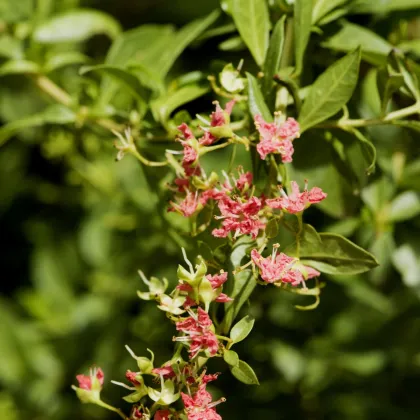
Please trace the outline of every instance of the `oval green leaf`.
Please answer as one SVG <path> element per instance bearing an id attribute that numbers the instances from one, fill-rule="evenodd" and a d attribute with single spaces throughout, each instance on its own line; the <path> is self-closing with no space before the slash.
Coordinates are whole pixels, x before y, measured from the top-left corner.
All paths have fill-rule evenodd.
<path id="1" fill-rule="evenodd" d="M 233 343 L 237 343 L 243 340 L 248 336 L 252 329 L 254 325 L 255 320 L 252 316 L 248 315 L 245 316 L 245 317 L 241 319 L 238 323 L 234 325 L 230 332 L 230 338 L 232 339 Z"/>
<path id="2" fill-rule="evenodd" d="M 231 373 L 241 382 L 248 385 L 259 385 L 259 382 L 257 377 L 253 369 L 245 362 L 241 360 L 239 360 L 238 364 L 235 366 L 231 367 Z"/>
<path id="3" fill-rule="evenodd" d="M 254 76 L 249 73 L 246 73 L 248 82 L 248 97 L 249 95 L 248 103 L 250 112 L 254 118 L 258 114 L 263 117 L 265 121 L 269 122 L 273 120 L 273 119 L 266 103 L 265 102 L 257 80 Z"/>
<path id="4" fill-rule="evenodd" d="M 357 49 L 336 62 L 322 74 L 318 78 L 312 86 L 304 103 L 299 117 L 299 121 L 302 132 L 337 113 L 348 101 L 352 95 L 357 83 L 360 61 L 360 49 Z"/>
<path id="5" fill-rule="evenodd" d="M 243 40 L 247 46 L 257 64 L 261 67 L 264 62 L 269 41 L 269 36 L 270 24 L 267 4 L 265 0 L 231 0 L 231 12 L 236 26 Z"/>

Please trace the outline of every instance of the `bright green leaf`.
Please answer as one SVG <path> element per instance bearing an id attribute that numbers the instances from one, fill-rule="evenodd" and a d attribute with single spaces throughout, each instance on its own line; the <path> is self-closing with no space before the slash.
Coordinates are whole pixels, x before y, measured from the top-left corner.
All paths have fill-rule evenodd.
<path id="1" fill-rule="evenodd" d="M 338 112 L 350 99 L 357 84 L 360 60 L 360 48 L 350 53 L 336 62 L 323 73 L 317 79 L 312 86 L 306 99 L 302 107 L 299 117 L 299 122 L 301 126 L 301 132 L 325 120 Z"/>
<path id="2" fill-rule="evenodd" d="M 407 10 L 411 9 L 420 8 L 420 0 L 383 0 L 380 4 L 380 13 L 388 13 L 393 11 L 402 10 Z M 352 11 L 356 13 L 378 13 L 378 0 L 355 0 L 352 5 Z"/>
<path id="3" fill-rule="evenodd" d="M 361 26 L 347 22 L 343 22 L 340 30 L 321 44 L 322 46 L 328 48 L 338 51 L 349 52 L 361 46 L 362 58 L 367 61 L 375 65 L 383 65 L 386 63 L 386 59 L 392 48 L 392 45 L 375 33 Z"/>
<path id="4" fill-rule="evenodd" d="M 226 363 L 227 363 L 231 366 L 237 366 L 239 362 L 239 357 L 237 353 L 235 351 L 231 350 L 224 350 L 223 355 L 223 357 Z"/>
<path id="5" fill-rule="evenodd" d="M 66 66 L 73 65 L 84 64 L 90 60 L 90 58 L 83 54 L 79 52 L 75 51 L 70 51 L 68 52 L 58 53 L 51 56 L 46 62 L 43 67 L 44 72 L 48 73 L 56 70 Z"/>
<path id="6" fill-rule="evenodd" d="M 255 320 L 252 316 L 248 315 L 243 318 L 237 323 L 233 326 L 230 332 L 230 338 L 232 339 L 233 343 L 237 343 L 243 340 L 248 336 L 252 329 L 254 325 Z"/>
<path id="7" fill-rule="evenodd" d="M 270 24 L 267 4 L 265 0 L 231 0 L 232 10 L 232 16 L 240 34 L 243 40 L 248 47 L 257 64 L 261 67 L 264 62 L 269 41 L 269 36 Z"/>
<path id="8" fill-rule="evenodd" d="M 263 90 L 266 98 L 269 94 L 273 85 L 273 77 L 278 71 L 280 66 L 280 62 L 283 50 L 284 42 L 284 30 L 286 18 L 285 15 L 280 19 L 278 20 L 274 28 L 273 32 L 271 36 L 267 54 L 265 59 L 263 71 L 264 71 Z"/>
<path id="9" fill-rule="evenodd" d="M 257 80 L 254 76 L 249 73 L 246 73 L 248 82 L 248 96 L 249 96 L 248 100 L 249 110 L 254 118 L 257 114 L 261 115 L 265 121 L 269 122 L 273 120 L 272 116 L 266 104 L 262 93 Z"/>
<path id="10" fill-rule="evenodd" d="M 34 30 L 33 37 L 35 41 L 45 44 L 67 42 L 78 42 L 85 41 L 94 35 L 101 34 L 105 34 L 114 39 L 121 31 L 120 23 L 111 16 L 103 12 L 97 10 L 83 9 L 75 9 L 55 16 L 43 23 Z"/>
<path id="11" fill-rule="evenodd" d="M 40 68 L 38 64 L 31 61 L 23 60 L 9 60 L 0 66 L 0 76 L 10 75 L 17 74 L 36 74 L 40 72 Z"/>
<path id="12" fill-rule="evenodd" d="M 294 24 L 295 48 L 295 61 L 296 73 L 299 74 L 302 72 L 304 55 L 310 36 L 312 16 L 312 10 L 313 0 L 295 0 L 294 9 L 294 18 L 293 20 Z"/>
<path id="13" fill-rule="evenodd" d="M 237 365 L 230 368 L 231 372 L 239 381 L 244 383 L 248 385 L 259 385 L 259 382 L 257 377 L 253 369 L 245 362 L 241 360 L 240 359 Z"/>
<path id="14" fill-rule="evenodd" d="M 390 207 L 387 214 L 387 220 L 394 222 L 398 222 L 410 219 L 420 214 L 420 195 L 413 191 L 406 191 L 397 196 L 390 204 Z"/>
<path id="15" fill-rule="evenodd" d="M 411 287 L 416 287 L 420 286 L 420 260 L 413 247 L 408 244 L 404 244 L 394 251 L 392 257 L 392 261 L 394 265 L 401 274 L 404 282 L 406 286 Z"/>
<path id="16" fill-rule="evenodd" d="M 349 1 L 347 0 L 315 0 L 312 11 L 312 23 L 314 24 L 320 21 L 324 17 L 326 16 L 336 8 L 343 5 Z"/>
<path id="17" fill-rule="evenodd" d="M 177 108 L 202 96 L 209 91 L 209 87 L 193 84 L 184 86 L 177 90 L 159 98 L 152 102 L 151 106 L 153 114 L 155 119 L 165 125 L 171 114 Z"/>

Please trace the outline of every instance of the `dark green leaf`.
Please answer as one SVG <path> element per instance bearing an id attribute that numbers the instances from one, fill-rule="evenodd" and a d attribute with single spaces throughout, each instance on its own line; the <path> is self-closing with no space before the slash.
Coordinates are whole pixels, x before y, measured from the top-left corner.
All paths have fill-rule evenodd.
<path id="1" fill-rule="evenodd" d="M 313 0 L 295 0 L 294 7 L 294 17 L 293 21 L 294 25 L 295 47 L 295 61 L 296 73 L 299 74 L 302 72 L 304 55 L 310 36 L 312 17 L 312 8 Z"/>
<path id="2" fill-rule="evenodd" d="M 157 60 L 154 62 L 148 62 L 147 65 L 152 67 L 157 73 L 159 77 L 163 79 L 171 68 L 176 60 L 189 44 L 190 44 L 211 25 L 216 21 L 220 14 L 218 10 L 215 10 L 207 16 L 203 18 L 195 20 L 186 25 L 177 32 L 171 39 L 169 44 L 165 45 L 165 49 L 155 52 Z"/>
<path id="3" fill-rule="evenodd" d="M 257 64 L 261 67 L 263 65 L 268 47 L 270 24 L 267 4 L 265 0 L 231 0 L 232 12 L 232 16 L 240 34 L 243 40 L 248 47 Z"/>
<path id="4" fill-rule="evenodd" d="M 283 50 L 284 42 L 284 30 L 286 18 L 286 14 L 282 18 L 277 21 L 270 39 L 270 41 L 266 57 L 265 59 L 263 71 L 264 71 L 263 90 L 266 98 L 269 94 L 273 85 L 273 79 L 274 75 L 278 72 L 280 66 L 280 62 Z"/>
<path id="5" fill-rule="evenodd" d="M 366 161 L 368 163 L 368 167 L 366 168 L 366 172 L 369 176 L 371 174 L 375 171 L 376 159 L 376 149 L 372 142 L 368 139 L 358 130 L 354 129 L 352 132 L 360 142 L 361 148 Z"/>
<path id="6" fill-rule="evenodd" d="M 138 79 L 133 74 L 128 71 L 118 67 L 106 65 L 87 66 L 80 69 L 80 74 L 83 75 L 88 73 L 93 72 L 110 76 L 121 84 L 125 86 L 137 99 L 143 100 L 146 94 L 144 89 Z"/>
<path id="7" fill-rule="evenodd" d="M 248 315 L 243 318 L 237 323 L 233 326 L 230 332 L 230 338 L 232 339 L 233 343 L 237 343 L 243 340 L 248 336 L 252 329 L 254 325 L 255 320 L 252 316 Z"/>
<path id="8" fill-rule="evenodd" d="M 255 373 L 251 367 L 245 362 L 241 360 L 240 359 L 237 365 L 230 368 L 231 372 L 239 381 L 244 383 L 248 385 L 259 385 L 259 382 L 257 377 Z"/>
<path id="9" fill-rule="evenodd" d="M 167 96 L 163 96 L 152 102 L 151 105 L 152 111 L 155 119 L 163 124 L 165 124 L 174 110 L 183 105 L 196 99 L 205 94 L 209 91 L 209 87 L 205 86 L 201 86 L 194 84 L 184 86 L 177 90 L 168 94 Z"/>
<path id="10" fill-rule="evenodd" d="M 407 10 L 411 9 L 420 8 L 420 4 L 419 0 L 386 0 L 380 4 L 380 13 L 388 13 L 393 11 L 402 10 Z M 355 0 L 352 5 L 352 11 L 359 13 L 378 13 L 378 4 L 377 0 Z"/>
<path id="11" fill-rule="evenodd" d="M 45 44 L 67 42 L 80 42 L 86 40 L 94 35 L 101 34 L 106 34 L 111 38 L 115 38 L 119 34 L 121 30 L 120 24 L 111 16 L 103 12 L 97 10 L 83 9 L 75 9 L 59 15 L 57 15 L 43 23 L 34 30 L 33 37 L 35 41 Z"/>
<path id="12" fill-rule="evenodd" d="M 257 80 L 254 76 L 249 73 L 246 73 L 248 82 L 248 103 L 250 112 L 254 118 L 258 114 L 262 116 L 264 120 L 268 122 L 273 120 L 272 116 L 265 102 Z"/>
<path id="13" fill-rule="evenodd" d="M 383 65 L 386 63 L 386 59 L 392 48 L 392 45 L 378 35 L 362 26 L 347 22 L 343 22 L 340 30 L 321 45 L 334 50 L 347 52 L 359 47 L 361 47 L 362 55 L 363 59 L 375 65 Z"/>
<path id="14" fill-rule="evenodd" d="M 347 239 L 339 235 L 331 233 L 319 233 L 320 242 L 316 243 L 312 234 L 309 237 L 309 241 L 304 234 L 300 247 L 300 258 L 304 264 L 311 266 L 320 271 L 329 274 L 356 274 L 365 272 L 377 266 L 378 264 L 374 256 Z"/>
<path id="15" fill-rule="evenodd" d="M 76 115 L 69 109 L 61 105 L 52 105 L 44 111 L 40 113 L 8 123 L 0 128 L 0 146 L 19 131 L 26 128 L 40 126 L 50 123 L 51 124 L 66 124 L 74 122 L 76 119 Z"/>
<path id="16" fill-rule="evenodd" d="M 231 366 L 237 366 L 239 362 L 239 357 L 237 353 L 235 351 L 231 350 L 224 350 L 223 355 L 223 357 L 226 363 L 227 363 Z"/>
<path id="17" fill-rule="evenodd" d="M 274 238 L 277 236 L 278 232 L 278 224 L 277 220 L 273 218 L 267 224 L 265 229 L 265 233 L 268 239 L 269 238 Z"/>
<path id="18" fill-rule="evenodd" d="M 360 60 L 360 49 L 357 49 L 336 62 L 330 67 L 314 82 L 304 103 L 299 118 L 302 132 L 337 113 L 348 101 L 352 95 L 357 83 Z"/>

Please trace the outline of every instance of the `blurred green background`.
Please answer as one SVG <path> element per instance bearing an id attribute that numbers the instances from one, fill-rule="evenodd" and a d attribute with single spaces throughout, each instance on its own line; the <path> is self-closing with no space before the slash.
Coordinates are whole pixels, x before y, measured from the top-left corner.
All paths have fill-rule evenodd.
<path id="1" fill-rule="evenodd" d="M 109 419 L 116 417 L 96 407 L 80 404 L 70 387 L 76 376 L 94 363 L 104 368 L 106 379 L 123 380 L 125 369 L 136 367 L 124 348 L 126 343 L 139 355 L 146 355 L 146 348 L 154 350 L 159 365 L 171 356 L 173 329 L 153 303 L 139 302 L 135 292 L 142 286 L 136 270 L 175 281 L 176 264 L 181 260 L 180 244 L 193 251 L 196 243 L 181 233 L 188 230 L 185 219 L 166 213 L 168 172 L 141 167 L 131 156 L 116 164 L 112 135 L 105 129 L 78 121 L 44 118 L 38 123 L 19 123 L 55 103 L 32 82 L 30 71 L 4 71 L 0 71 L 0 122 L 18 124 L 11 138 L 5 139 L 3 130 L 0 152 L 0 214 L 2 289 L 0 304 L 0 418 L 5 420 L 28 419 L 34 420 Z M 306 220 L 320 230 L 342 233 L 374 253 L 382 265 L 366 275 L 346 277 L 323 276 L 327 283 L 318 309 L 307 313 L 293 309 L 297 299 L 279 290 L 259 288 L 247 309 L 258 319 L 250 338 L 237 347 L 242 359 L 251 363 L 261 381 L 260 387 L 248 387 L 234 380 L 224 365 L 214 360 L 210 370 L 223 372 L 213 390 L 216 397 L 225 395 L 228 401 L 218 409 L 224 419 L 387 419 L 414 420 L 419 418 L 420 344 L 420 140 L 418 132 L 404 127 L 379 127 L 366 131 L 378 150 L 377 172 L 367 178 L 359 149 L 342 133 L 333 133 L 343 146 L 347 162 L 338 161 L 329 143 L 314 129 L 297 141 L 293 174 L 325 189 L 331 197 L 321 207 L 309 210 Z M 64 52 L 83 54 L 90 64 L 102 64 L 121 24 L 123 31 L 152 23 L 180 27 L 219 8 L 217 0 L 0 0 L 0 62 L 25 60 L 51 66 L 48 76 L 82 104 L 96 105 L 105 81 L 96 75 L 79 76 L 80 62 L 54 67 L 50 60 Z M 377 114 L 379 101 L 375 78 L 393 45 L 399 47 L 415 65 L 420 58 L 420 2 L 412 0 L 378 1 L 334 1 L 330 12 L 345 18 L 338 24 L 333 15 L 312 35 L 307 54 L 304 78 L 309 84 L 335 58 L 361 41 L 364 58 L 359 86 L 350 106 L 352 113 L 365 118 Z M 221 63 L 237 62 L 244 56 L 247 72 L 256 69 L 228 14 L 223 15 L 181 54 L 166 79 L 176 92 L 180 75 L 197 70 L 206 74 L 221 68 Z M 81 7 L 92 8 L 110 15 L 111 25 L 77 41 L 43 43 L 34 41 L 31 33 L 57 14 Z M 123 122 L 135 117 L 132 97 L 124 91 L 110 97 L 105 114 Z M 208 92 L 183 106 L 192 114 L 210 112 L 214 96 Z M 128 405 L 119 399 L 126 392 L 108 383 L 103 397 L 128 411 Z M 170 140 L 141 146 L 151 158 L 160 159 Z M 173 111 L 166 125 L 147 113 L 151 129 L 165 133 L 178 118 Z M 222 169 L 227 157 L 221 152 L 206 162 L 213 169 Z M 269 1 L 273 16 L 280 15 L 291 1 Z M 345 39 L 335 37 L 347 24 L 354 32 Z M 398 94 L 393 100 L 396 107 L 406 106 L 408 98 Z"/>

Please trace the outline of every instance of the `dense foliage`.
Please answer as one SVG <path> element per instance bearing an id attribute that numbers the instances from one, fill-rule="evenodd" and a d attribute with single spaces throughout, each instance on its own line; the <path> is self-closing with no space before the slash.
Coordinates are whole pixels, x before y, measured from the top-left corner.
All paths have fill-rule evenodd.
<path id="1" fill-rule="evenodd" d="M 109 383 L 110 378 L 123 382 L 125 371 L 135 366 L 124 344 L 143 357 L 152 348 L 157 367 L 172 357 L 174 328 L 152 302 L 139 301 L 136 291 L 146 289 L 136 272 L 169 280 L 170 290 L 177 285 L 176 271 L 184 248 L 190 260 L 201 254 L 210 268 L 230 271 L 223 292 L 236 297 L 228 314 L 255 318 L 255 325 L 246 340 L 235 345 L 235 352 L 256 371 L 243 380 L 260 386 L 238 383 L 233 367 L 217 356 L 209 361 L 210 371 L 223 373 L 209 387 L 215 400 L 225 395 L 228 401 L 216 408 L 223 418 L 417 419 L 417 383 L 420 371 L 419 329 L 420 267 L 420 147 L 418 141 L 420 105 L 420 2 L 415 0 L 261 0 L 187 1 L 4 0 L 0 5 L 0 203 L 4 295 L 0 300 L 0 418 L 69 419 L 117 418 L 115 414 L 78 401 L 71 387 L 75 376 L 97 363 L 106 372 L 104 399 L 128 413 L 131 406 L 120 399 L 127 392 Z M 307 284 L 320 301 L 269 285 L 256 287 L 249 302 L 235 288 L 243 274 L 232 271 L 249 260 L 252 237 L 244 235 L 233 242 L 210 234 L 222 224 L 213 218 L 216 206 L 205 206 L 194 219 L 167 210 L 169 205 L 179 210 L 180 201 L 173 183 L 179 172 L 178 156 L 169 150 L 181 151 L 179 124 L 187 123 L 196 137 L 217 100 L 236 100 L 227 125 L 234 132 L 212 132 L 220 142 L 199 159 L 208 176 L 213 170 L 223 183 L 223 171 L 235 173 L 237 165 L 253 173 L 257 194 L 276 195 L 271 186 L 281 183 L 290 194 L 290 180 L 320 187 L 329 196 L 306 210 L 300 227 L 286 217 L 291 233 L 269 215 L 261 234 L 270 241 L 265 257 L 276 242 L 322 273 L 320 281 Z M 270 122 L 276 110 L 300 123 L 300 138 L 293 141 L 294 152 L 291 164 L 283 155 L 260 156 L 255 152 L 259 137 L 258 115 Z M 234 326 L 232 315 L 223 318 L 219 308 L 219 319 Z"/>

